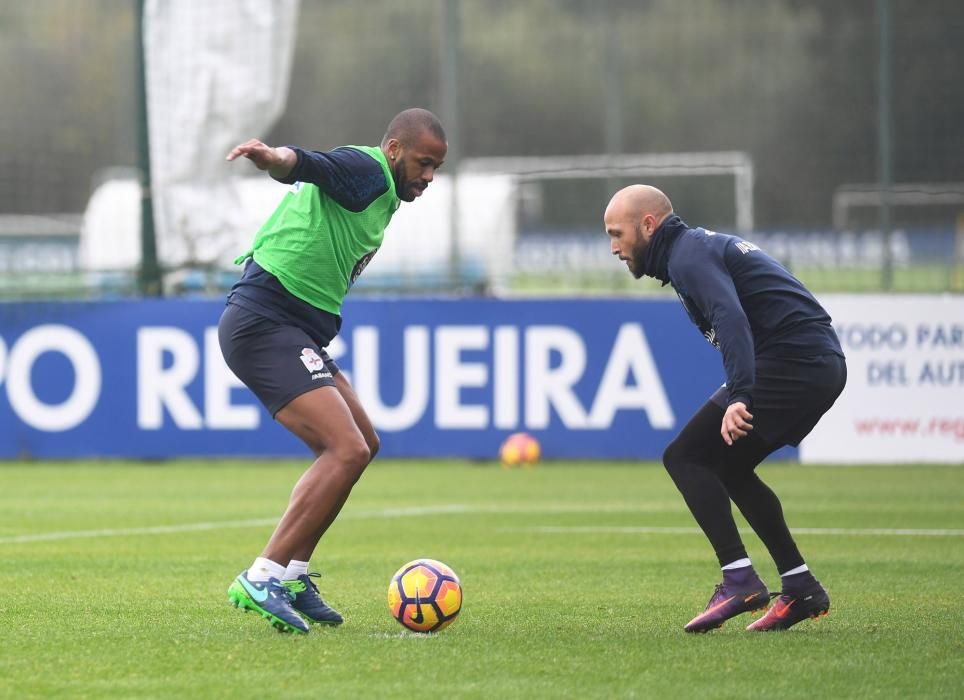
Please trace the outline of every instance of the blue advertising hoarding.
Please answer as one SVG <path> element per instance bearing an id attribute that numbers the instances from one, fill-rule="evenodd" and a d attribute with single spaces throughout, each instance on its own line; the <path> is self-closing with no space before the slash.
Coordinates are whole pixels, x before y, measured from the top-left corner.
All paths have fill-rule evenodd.
<path id="1" fill-rule="evenodd" d="M 343 309 L 345 324 L 328 351 L 350 379 L 382 439 L 382 456 L 495 458 L 501 440 L 514 431 L 527 431 L 539 438 L 546 458 L 658 459 L 669 440 L 724 379 L 720 355 L 697 333 L 676 300 L 617 300 L 367 299 L 348 300 Z M 0 458 L 138 457 L 307 455 L 306 448 L 277 424 L 223 364 L 215 328 L 224 303 L 205 299 L 0 304 Z"/>

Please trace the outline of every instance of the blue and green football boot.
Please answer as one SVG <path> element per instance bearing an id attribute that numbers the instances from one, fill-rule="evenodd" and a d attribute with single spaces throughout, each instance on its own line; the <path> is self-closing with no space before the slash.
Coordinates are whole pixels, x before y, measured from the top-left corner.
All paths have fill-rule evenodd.
<path id="1" fill-rule="evenodd" d="M 304 574 L 292 580 L 288 580 L 281 582 L 293 596 L 292 607 L 303 617 L 310 622 L 334 626 L 343 623 L 343 616 L 326 604 L 321 598 L 317 587 L 310 578 L 321 577 L 319 573 L 313 572 L 309 574 Z"/>
<path id="2" fill-rule="evenodd" d="M 265 582 L 250 581 L 247 576 L 249 571 L 245 570 L 239 574 L 228 589 L 228 599 L 234 606 L 246 611 L 253 610 L 269 621 L 280 632 L 285 632 L 306 634 L 309 630 L 308 625 L 292 607 L 294 596 L 277 578 L 271 578 Z"/>

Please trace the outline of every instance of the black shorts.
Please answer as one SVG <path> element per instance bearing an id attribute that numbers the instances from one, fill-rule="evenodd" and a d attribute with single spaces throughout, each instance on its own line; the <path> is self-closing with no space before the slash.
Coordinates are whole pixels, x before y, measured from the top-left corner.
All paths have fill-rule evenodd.
<path id="1" fill-rule="evenodd" d="M 753 404 L 750 410 L 755 433 L 771 446 L 797 445 L 813 428 L 822 416 L 833 404 L 844 388 L 847 376 L 845 359 L 834 354 L 806 358 L 757 358 L 755 383 L 752 390 Z M 728 391 L 725 384 L 711 396 L 710 400 L 725 410 L 728 402 Z"/>
<path id="2" fill-rule="evenodd" d="M 226 364 L 246 386 L 251 389 L 273 417 L 282 408 L 299 395 L 321 386 L 335 386 L 335 376 L 340 371 L 334 361 L 301 329 L 295 326 L 283 325 L 235 304 L 228 303 L 220 319 L 218 327 L 219 342 Z"/>

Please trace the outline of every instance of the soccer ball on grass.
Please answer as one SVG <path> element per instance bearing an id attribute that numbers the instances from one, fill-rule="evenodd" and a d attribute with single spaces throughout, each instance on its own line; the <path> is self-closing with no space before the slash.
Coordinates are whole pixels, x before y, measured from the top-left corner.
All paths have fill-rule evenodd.
<path id="1" fill-rule="evenodd" d="M 532 466 L 539 461 L 541 454 L 541 448 L 539 442 L 532 436 L 522 431 L 508 436 L 501 446 L 499 454 L 503 467 L 508 468 L 523 466 Z"/>
<path id="2" fill-rule="evenodd" d="M 459 578 L 451 568 L 442 562 L 430 559 L 417 559 L 405 564 L 393 576 L 388 589 L 388 604 L 393 617 L 406 628 L 418 633 L 437 632 L 450 625 L 460 613 L 462 605 L 462 591 Z"/>

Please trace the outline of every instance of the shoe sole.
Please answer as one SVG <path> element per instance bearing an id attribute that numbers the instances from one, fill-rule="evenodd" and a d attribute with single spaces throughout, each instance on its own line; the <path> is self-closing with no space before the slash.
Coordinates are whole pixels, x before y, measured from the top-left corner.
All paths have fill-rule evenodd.
<path id="1" fill-rule="evenodd" d="M 747 631 L 762 632 L 775 632 L 787 630 L 799 623 L 809 620 L 817 620 L 828 616 L 830 608 L 828 604 L 828 608 L 809 613 L 804 617 L 793 621 L 788 624 L 781 624 L 768 627 L 753 627 L 753 623 L 747 627 Z"/>
<path id="2" fill-rule="evenodd" d="M 341 625 L 344 621 L 337 621 L 317 620 L 313 619 L 302 613 L 302 617 L 310 624 L 315 624 L 324 626 L 335 627 Z"/>
<path id="3" fill-rule="evenodd" d="M 261 607 L 244 592 L 237 583 L 233 583 L 228 591 L 228 595 L 229 603 L 235 607 L 245 612 L 249 610 L 256 612 L 263 618 L 267 619 L 272 626 L 281 633 L 306 634 L 309 632 L 289 623 Z"/>

